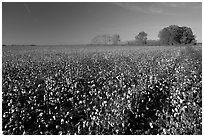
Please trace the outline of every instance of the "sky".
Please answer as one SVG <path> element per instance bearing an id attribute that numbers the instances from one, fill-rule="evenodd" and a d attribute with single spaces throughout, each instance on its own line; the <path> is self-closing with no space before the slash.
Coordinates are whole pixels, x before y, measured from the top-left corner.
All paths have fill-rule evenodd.
<path id="1" fill-rule="evenodd" d="M 202 2 L 175 2 L 171 3 L 163 2 L 165 3 L 157 2 L 131 2 L 127 3 L 123 2 L 116 3 L 106 2 L 99 2 L 95 3 L 87 2 L 76 2 L 78 3 L 70 2 L 38 2 L 34 3 L 28 2 L 2 2 L 2 44 L 24 44 L 51 45 L 82 44 L 87 44 L 91 42 L 91 39 L 98 35 L 107 34 L 119 34 L 122 41 L 133 40 L 139 32 L 144 31 L 148 34 L 148 39 L 158 39 L 158 34 L 160 30 L 171 25 L 187 26 L 191 28 L 199 43 L 202 39 Z"/>

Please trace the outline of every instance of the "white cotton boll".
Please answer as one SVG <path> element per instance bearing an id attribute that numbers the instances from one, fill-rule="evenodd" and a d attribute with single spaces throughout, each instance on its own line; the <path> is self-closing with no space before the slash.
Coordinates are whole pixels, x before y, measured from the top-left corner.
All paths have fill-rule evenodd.
<path id="1" fill-rule="evenodd" d="M 79 103 L 80 104 L 84 103 L 80 100 Z"/>
<path id="2" fill-rule="evenodd" d="M 13 109 L 11 109 L 11 113 L 14 113 L 16 111 Z"/>
<path id="3" fill-rule="evenodd" d="M 59 131 L 59 135 L 62 135 L 62 131 Z"/>
<path id="4" fill-rule="evenodd" d="M 42 117 L 43 113 L 42 112 L 38 115 L 41 117 Z"/>
<path id="5" fill-rule="evenodd" d="M 24 130 L 23 135 L 26 135 L 26 132 Z"/>
<path id="6" fill-rule="evenodd" d="M 166 130 L 164 129 L 163 128 L 163 133 L 166 134 Z"/>
<path id="7" fill-rule="evenodd" d="M 149 124 L 151 128 L 153 128 L 153 124 L 150 122 Z"/>
<path id="8" fill-rule="evenodd" d="M 56 125 L 56 129 L 57 129 L 61 126 L 58 125 Z"/>
<path id="9" fill-rule="evenodd" d="M 180 99 L 180 103 L 183 103 L 183 101 L 184 100 Z"/>
<path id="10" fill-rule="evenodd" d="M 3 115 L 3 118 L 7 117 L 6 116 L 5 112 Z"/>

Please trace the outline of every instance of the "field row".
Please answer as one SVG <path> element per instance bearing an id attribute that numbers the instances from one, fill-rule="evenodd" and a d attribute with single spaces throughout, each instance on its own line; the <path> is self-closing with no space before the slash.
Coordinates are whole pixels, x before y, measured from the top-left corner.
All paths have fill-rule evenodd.
<path id="1" fill-rule="evenodd" d="M 202 134 L 202 96 L 202 85 L 201 81 L 202 77 L 202 52 L 189 47 L 185 48 L 169 48 L 161 50 L 157 47 L 153 50 L 148 50 L 143 48 L 124 50 L 97 50 L 93 49 L 89 51 L 80 49 L 73 53 L 73 49 L 68 52 L 68 49 L 60 50 L 50 50 L 42 47 L 35 49 L 23 50 L 3 49 L 2 80 L 3 130 L 4 134 Z"/>

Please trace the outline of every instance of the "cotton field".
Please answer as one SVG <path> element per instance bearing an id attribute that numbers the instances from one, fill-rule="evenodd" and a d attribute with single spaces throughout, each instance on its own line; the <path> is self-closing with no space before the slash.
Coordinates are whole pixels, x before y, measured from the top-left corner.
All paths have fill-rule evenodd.
<path id="1" fill-rule="evenodd" d="M 120 46 L 104 47 L 90 46 L 86 48 L 82 47 L 47 47 L 16 47 L 9 46 L 3 47 L 2 68 L 2 128 L 3 134 L 16 135 L 26 134 L 31 135 L 54 135 L 72 135 L 76 134 L 83 135 L 90 135 L 94 134 L 99 135 L 149 135 L 153 134 L 172 135 L 183 135 L 202 134 L 202 53 L 200 47 L 181 47 L 159 46 L 153 47 L 149 46 L 139 47 L 130 47 Z"/>

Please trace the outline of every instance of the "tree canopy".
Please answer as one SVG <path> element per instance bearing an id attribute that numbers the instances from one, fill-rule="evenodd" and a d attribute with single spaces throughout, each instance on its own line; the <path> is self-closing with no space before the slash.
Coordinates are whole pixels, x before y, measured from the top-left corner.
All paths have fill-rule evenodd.
<path id="1" fill-rule="evenodd" d="M 172 45 L 179 44 L 187 44 L 191 43 L 195 41 L 195 36 L 194 36 L 191 28 L 189 27 L 184 26 L 180 27 L 176 25 L 171 25 L 171 26 L 163 28 L 159 33 L 158 37 L 159 37 L 162 44 Z"/>
<path id="2" fill-rule="evenodd" d="M 146 44 L 147 38 L 147 33 L 146 33 L 143 31 L 139 33 L 135 38 L 136 40 L 142 44 Z"/>

